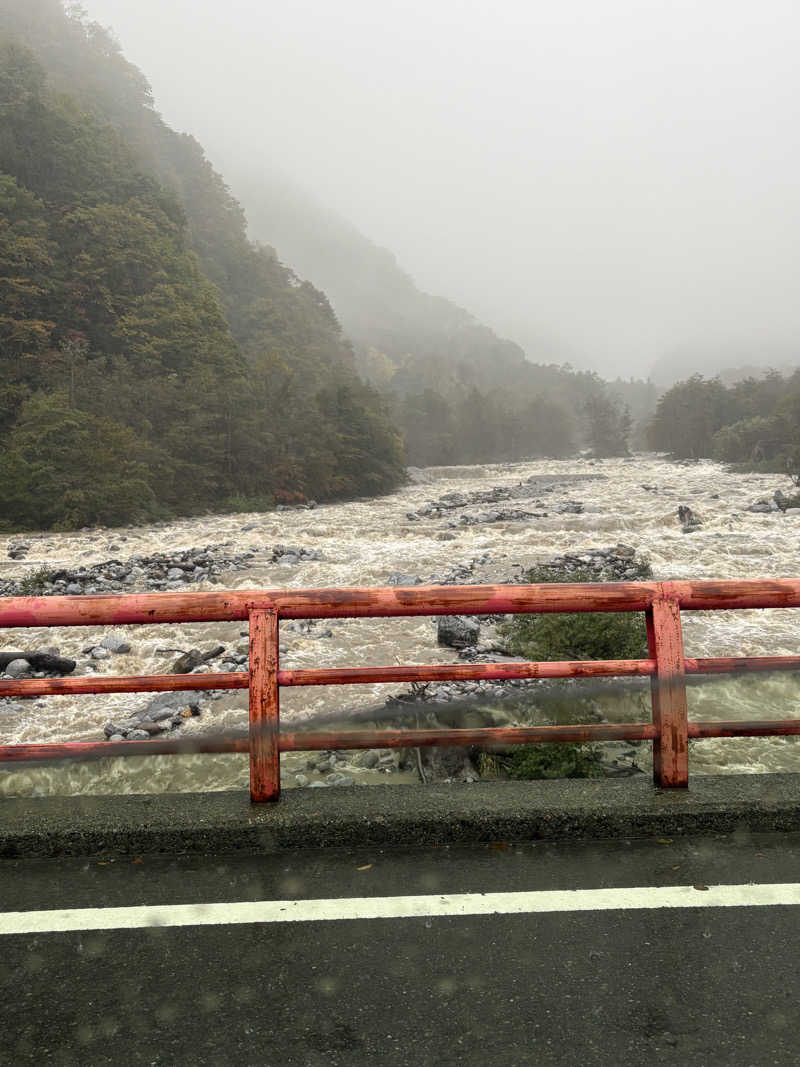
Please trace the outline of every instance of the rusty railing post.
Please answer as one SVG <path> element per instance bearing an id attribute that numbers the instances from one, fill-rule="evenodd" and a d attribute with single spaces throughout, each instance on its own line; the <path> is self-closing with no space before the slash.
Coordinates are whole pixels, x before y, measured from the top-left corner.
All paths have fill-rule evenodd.
<path id="1" fill-rule="evenodd" d="M 274 608 L 252 610 L 249 615 L 249 737 L 251 802 L 258 803 L 278 800 L 280 795 L 279 706 L 278 669 L 278 614 Z"/>
<path id="2" fill-rule="evenodd" d="M 679 601 L 675 599 L 660 597 L 655 599 L 646 613 L 647 633 L 650 658 L 655 659 L 657 667 L 656 673 L 651 679 L 652 716 L 658 732 L 653 744 L 653 775 L 655 784 L 664 787 L 688 787 L 688 721 L 684 653 Z"/>

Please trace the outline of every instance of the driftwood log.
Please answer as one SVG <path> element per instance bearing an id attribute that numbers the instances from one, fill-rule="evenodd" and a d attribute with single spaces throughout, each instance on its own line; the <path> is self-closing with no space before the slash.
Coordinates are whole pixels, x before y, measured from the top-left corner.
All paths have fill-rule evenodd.
<path id="1" fill-rule="evenodd" d="M 0 671 L 5 671 L 8 665 L 15 660 L 22 659 L 26 660 L 33 670 L 58 673 L 63 675 L 72 673 L 76 666 L 76 661 L 46 653 L 12 651 L 10 652 L 0 652 Z"/>

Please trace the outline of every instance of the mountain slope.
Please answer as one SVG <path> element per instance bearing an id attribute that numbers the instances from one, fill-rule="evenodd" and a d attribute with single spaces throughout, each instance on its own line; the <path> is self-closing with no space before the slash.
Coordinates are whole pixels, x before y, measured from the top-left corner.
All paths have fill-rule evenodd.
<path id="1" fill-rule="evenodd" d="M 250 173 L 238 169 L 232 180 L 247 210 L 252 235 L 272 242 L 280 253 L 329 295 L 336 313 L 354 344 L 359 371 L 383 392 L 404 435 L 410 461 L 421 464 L 513 459 L 531 455 L 565 455 L 579 444 L 593 443 L 586 406 L 603 396 L 621 418 L 621 400 L 596 375 L 549 363 L 532 363 L 518 344 L 501 338 L 456 304 L 420 291 L 392 255 L 274 171 Z"/>
<path id="2" fill-rule="evenodd" d="M 510 383 L 527 372 L 525 352 L 513 342 L 500 338 L 463 309 L 445 299 L 422 292 L 398 265 L 392 253 L 374 244 L 351 225 L 275 174 L 261 172 L 257 175 L 236 174 L 235 186 L 247 208 L 251 232 L 257 239 L 268 240 L 286 260 L 328 293 L 346 332 L 353 340 L 362 365 L 378 374 L 370 364 L 370 352 L 384 355 L 398 368 L 407 360 L 441 360 L 477 386 L 500 381 Z"/>
<path id="3" fill-rule="evenodd" d="M 0 410 L 7 441 L 0 465 L 0 500 L 5 521 L 19 526 L 119 522 L 161 514 L 314 495 L 318 498 L 386 491 L 403 478 L 400 444 L 376 393 L 359 380 L 349 346 L 324 295 L 278 262 L 273 251 L 248 242 L 243 213 L 193 139 L 170 131 L 152 109 L 146 82 L 98 27 L 65 13 L 55 0 L 32 0 L 24 5 L 2 1 L 0 8 L 0 277 L 4 298 L 0 328 Z M 93 478 L 86 474 L 86 441 L 98 450 Z M 62 426 L 61 436 L 47 432 L 48 419 Z"/>

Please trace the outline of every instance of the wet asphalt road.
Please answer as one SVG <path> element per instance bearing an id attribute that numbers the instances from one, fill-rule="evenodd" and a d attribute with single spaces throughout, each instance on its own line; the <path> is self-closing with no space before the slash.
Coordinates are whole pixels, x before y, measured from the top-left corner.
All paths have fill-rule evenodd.
<path id="1" fill-rule="evenodd" d="M 410 1065 L 447 1064 L 795 1064 L 800 1060 L 799 975 L 800 908 L 779 906 L 360 920 L 11 935 L 0 937 L 2 1021 L 0 1062 L 62 1064 Z M 110 859 L 10 860 L 0 861 L 0 911 L 236 901 L 613 887 L 800 882 L 800 834 L 742 835 L 619 842 L 506 845 L 500 841 L 485 847 L 301 852 L 254 856 L 233 855 Z"/>

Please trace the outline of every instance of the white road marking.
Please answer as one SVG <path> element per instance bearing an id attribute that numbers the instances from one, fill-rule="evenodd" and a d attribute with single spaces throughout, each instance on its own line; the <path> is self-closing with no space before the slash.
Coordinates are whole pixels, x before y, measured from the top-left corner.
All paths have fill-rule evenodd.
<path id="1" fill-rule="evenodd" d="M 195 904 L 49 910 L 0 913 L 0 934 L 19 934 L 164 927 L 406 918 L 622 910 L 800 905 L 800 883 L 723 885 L 704 887 L 691 886 L 618 888 L 502 893 L 248 901 Z"/>

